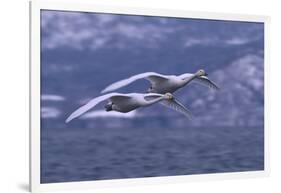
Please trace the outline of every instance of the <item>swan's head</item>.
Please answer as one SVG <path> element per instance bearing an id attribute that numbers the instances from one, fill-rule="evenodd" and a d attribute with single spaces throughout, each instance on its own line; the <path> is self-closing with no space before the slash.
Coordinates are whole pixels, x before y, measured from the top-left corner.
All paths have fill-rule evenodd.
<path id="1" fill-rule="evenodd" d="M 198 76 L 207 76 L 208 75 L 203 69 L 199 69 L 201 70 L 198 70 L 195 74 Z"/>
<path id="2" fill-rule="evenodd" d="M 147 91 L 147 93 L 151 93 L 155 90 L 152 88 L 152 85 Z"/>
<path id="3" fill-rule="evenodd" d="M 174 97 L 171 93 L 167 93 L 165 94 L 164 95 L 164 99 L 168 100 L 172 100 Z"/>

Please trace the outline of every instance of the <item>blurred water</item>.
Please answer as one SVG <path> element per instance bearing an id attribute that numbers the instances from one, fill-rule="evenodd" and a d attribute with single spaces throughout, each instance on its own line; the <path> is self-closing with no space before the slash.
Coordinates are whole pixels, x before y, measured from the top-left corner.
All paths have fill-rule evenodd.
<path id="1" fill-rule="evenodd" d="M 224 172 L 234 172 L 260 170 L 264 170 L 263 137 L 263 128 L 150 128 L 116 128 L 112 129 L 94 128 L 77 128 L 75 129 L 48 129 L 42 130 L 41 143 L 41 183 L 65 182 L 74 181 L 114 179 L 144 177 L 200 174 Z"/>

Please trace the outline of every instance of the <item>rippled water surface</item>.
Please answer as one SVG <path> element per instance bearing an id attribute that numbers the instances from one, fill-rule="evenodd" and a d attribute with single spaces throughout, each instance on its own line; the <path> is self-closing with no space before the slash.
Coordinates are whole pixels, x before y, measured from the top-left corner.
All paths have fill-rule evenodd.
<path id="1" fill-rule="evenodd" d="M 263 170 L 264 166 L 263 156 L 263 128 L 257 128 L 179 128 L 175 129 L 171 128 L 146 128 L 142 129 L 126 128 L 103 129 L 99 128 L 86 129 L 78 128 L 76 129 L 48 129 L 42 130 L 41 155 L 41 183 L 112 179 L 143 177 L 200 174 L 208 173 L 233 172 L 259 170 Z"/>

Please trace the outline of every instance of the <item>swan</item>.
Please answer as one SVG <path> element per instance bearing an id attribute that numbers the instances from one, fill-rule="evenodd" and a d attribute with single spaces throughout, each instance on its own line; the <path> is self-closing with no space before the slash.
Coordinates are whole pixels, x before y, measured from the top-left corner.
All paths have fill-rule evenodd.
<path id="1" fill-rule="evenodd" d="M 129 77 L 129 78 L 118 81 L 106 87 L 101 93 L 104 93 L 112 91 L 120 88 L 132 83 L 133 82 L 140 79 L 144 79 L 148 80 L 151 84 L 151 86 L 148 90 L 149 93 L 158 93 L 162 94 L 169 93 L 173 93 L 177 90 L 183 87 L 192 81 L 193 82 L 201 84 L 210 88 L 211 89 L 215 90 L 219 90 L 219 88 L 214 82 L 210 80 L 207 76 L 208 75 L 204 70 L 200 69 L 195 73 L 194 74 L 188 73 L 176 76 L 177 75 L 165 75 L 153 72 L 147 72 L 139 74 Z"/>
<path id="2" fill-rule="evenodd" d="M 178 101 L 176 100 L 172 94 L 168 93 L 164 94 L 150 93 L 141 94 L 143 93 L 131 93 L 127 94 L 115 93 L 110 93 L 95 98 L 91 100 L 87 103 L 79 108 L 75 111 L 67 118 L 65 122 L 67 123 L 76 118 L 80 116 L 97 105 L 98 104 L 103 101 L 108 100 L 107 104 L 104 106 L 106 111 L 115 111 L 123 113 L 126 113 L 136 109 L 140 107 L 145 107 L 161 101 L 165 101 L 165 105 L 170 108 L 175 110 L 183 114 L 187 117 L 191 119 L 192 115 L 190 111 L 183 105 Z"/>

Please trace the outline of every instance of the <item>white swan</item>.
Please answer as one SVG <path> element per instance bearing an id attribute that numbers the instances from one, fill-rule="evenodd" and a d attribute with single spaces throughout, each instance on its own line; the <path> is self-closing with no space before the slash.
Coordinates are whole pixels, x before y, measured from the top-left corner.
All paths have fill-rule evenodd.
<path id="1" fill-rule="evenodd" d="M 75 111 L 67 118 L 65 122 L 67 123 L 83 114 L 101 102 L 105 100 L 108 100 L 108 102 L 105 106 L 106 111 L 111 111 L 111 110 L 119 112 L 126 113 L 136 109 L 140 107 L 143 107 L 151 105 L 160 101 L 165 101 L 166 106 L 179 112 L 190 118 L 192 117 L 191 113 L 188 109 L 175 99 L 173 95 L 169 93 L 164 94 L 150 93 L 143 94 L 139 93 L 131 93 L 127 94 L 115 93 L 108 93 L 110 94 L 103 95 L 95 98 L 91 100 L 86 104 Z"/>
<path id="2" fill-rule="evenodd" d="M 168 93 L 172 93 L 179 89 L 183 87 L 192 81 L 193 82 L 201 84 L 215 90 L 218 90 L 219 88 L 216 84 L 209 79 L 208 80 L 207 73 L 203 70 L 202 69 L 197 71 L 197 72 L 193 74 L 187 73 L 177 76 L 173 75 L 165 75 L 153 72 L 148 72 L 135 75 L 129 78 L 118 81 L 106 87 L 101 93 L 104 93 L 112 91 L 118 89 L 127 85 L 135 81 L 140 79 L 144 79 L 148 80 L 151 84 L 151 86 L 148 91 L 150 93 L 162 93 L 160 94 Z"/>

